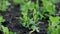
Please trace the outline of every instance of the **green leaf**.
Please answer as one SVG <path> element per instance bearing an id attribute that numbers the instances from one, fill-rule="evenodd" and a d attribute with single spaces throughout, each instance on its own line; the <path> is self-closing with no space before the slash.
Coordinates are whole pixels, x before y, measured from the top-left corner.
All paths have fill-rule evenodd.
<path id="1" fill-rule="evenodd" d="M 2 24 L 1 26 L 4 33 L 5 34 L 9 34 L 9 29 L 8 28 L 3 26 Z"/>
<path id="2" fill-rule="evenodd" d="M 45 0 L 41 0 L 43 1 L 43 7 L 45 11 L 43 12 L 47 12 L 46 11 L 50 13 L 51 14 L 53 14 L 55 11 L 55 5 L 49 1 Z"/>
<path id="3" fill-rule="evenodd" d="M 3 16 L 0 15 L 0 23 L 4 21 Z"/>
<path id="4" fill-rule="evenodd" d="M 53 23 L 58 23 L 59 21 L 59 16 L 53 17 L 54 16 L 50 16 L 50 21 Z"/>
<path id="5" fill-rule="evenodd" d="M 0 1 L 0 10 L 5 11 L 8 7 L 10 4 L 7 0 L 2 0 L 4 1 Z"/>
<path id="6" fill-rule="evenodd" d="M 24 2 L 24 0 L 14 0 L 12 1 L 16 4 L 20 4 Z"/>

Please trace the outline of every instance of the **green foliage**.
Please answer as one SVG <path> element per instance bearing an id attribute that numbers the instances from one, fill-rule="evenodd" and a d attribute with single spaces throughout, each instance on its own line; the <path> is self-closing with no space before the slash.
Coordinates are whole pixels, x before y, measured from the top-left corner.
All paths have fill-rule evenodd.
<path id="1" fill-rule="evenodd" d="M 42 20 L 42 18 L 45 18 L 45 16 L 48 16 L 49 17 L 49 26 L 48 29 L 49 31 L 48 31 L 48 34 L 60 34 L 58 32 L 59 31 L 59 27 L 57 25 L 59 24 L 59 19 L 60 19 L 60 17 L 59 16 L 54 17 L 50 15 L 54 15 L 56 10 L 55 8 L 56 8 L 56 6 L 55 3 L 59 2 L 60 0 L 41 0 L 42 1 L 42 4 L 43 6 L 39 6 L 39 0 L 36 0 L 36 4 L 30 0 L 13 0 L 15 2 L 15 4 L 20 4 L 21 5 L 20 7 L 22 8 L 20 10 L 21 10 L 21 13 L 23 15 L 23 17 L 20 17 L 20 23 L 22 23 L 23 26 L 27 28 L 31 29 L 36 31 L 39 32 L 39 30 L 38 30 L 39 28 L 37 27 L 38 25 L 36 23 L 39 23 L 39 22 L 37 22 L 38 21 L 38 17 L 40 20 Z M 31 18 L 29 16 L 28 12 L 34 13 L 32 14 L 34 16 Z M 57 28 L 55 29 L 55 26 L 57 26 Z M 33 25 L 30 27 L 31 24 Z M 46 14 L 45 12 L 47 12 Z M 27 10 L 30 10 L 30 11 Z M 44 15 L 46 15 L 44 16 Z"/>
<path id="2" fill-rule="evenodd" d="M 60 0 L 48 0 L 51 1 L 52 3 L 56 3 L 60 2 Z"/>
<path id="3" fill-rule="evenodd" d="M 23 4 L 29 0 L 14 0 L 12 1 L 16 4 Z"/>
<path id="4" fill-rule="evenodd" d="M 0 15 L 0 31 L 1 29 L 4 33 L 5 34 L 9 34 L 8 28 L 3 26 L 2 23 L 2 22 L 6 21 L 4 20 L 2 15 Z"/>
<path id="5" fill-rule="evenodd" d="M 21 4 L 21 8 L 22 12 L 21 12 L 23 16 L 24 17 L 20 17 L 21 21 L 23 25 L 24 26 L 30 29 L 35 30 L 38 32 L 39 32 L 38 28 L 35 23 L 36 23 L 38 16 L 37 12 L 38 14 L 38 12 L 35 7 L 36 7 L 34 3 L 30 1 L 27 2 L 22 5 Z M 30 19 L 29 15 L 28 17 L 28 11 L 29 13 L 28 9 L 31 10 L 30 12 L 33 12 L 32 16 L 33 14 L 33 18 Z M 31 23 L 32 25 L 30 28 Z M 33 10 L 34 11 L 32 11 L 32 10 Z"/>
<path id="6" fill-rule="evenodd" d="M 50 12 L 48 13 L 53 14 L 55 10 L 55 5 L 49 1 L 45 0 L 41 0 L 43 1 L 43 6 L 44 12 Z"/>
<path id="7" fill-rule="evenodd" d="M 59 22 L 59 16 L 53 17 L 54 16 L 50 16 L 50 21 L 54 23 L 55 23 Z"/>
<path id="8" fill-rule="evenodd" d="M 2 23 L 1 22 L 4 22 L 3 16 L 1 14 L 0 16 L 0 31 L 1 29 L 1 25 Z"/>
<path id="9" fill-rule="evenodd" d="M 10 4 L 7 0 L 0 0 L 0 10 L 5 11 L 7 9 Z"/>
<path id="10" fill-rule="evenodd" d="M 41 0 L 42 1 L 42 4 L 43 6 L 39 6 L 39 0 L 36 0 L 36 3 L 33 2 L 31 0 L 13 0 L 14 3 L 16 4 L 20 4 L 20 10 L 21 10 L 21 14 L 24 15 L 20 17 L 20 23 L 25 27 L 36 31 L 39 32 L 39 27 L 38 27 L 38 24 L 40 24 L 41 21 L 40 22 L 37 22 L 39 18 L 39 19 L 42 20 L 42 18 L 45 18 L 45 16 L 48 16 L 49 17 L 49 20 L 48 21 L 49 21 L 48 34 L 59 34 L 60 31 L 60 25 L 58 25 L 59 23 L 60 22 L 59 19 L 60 19 L 60 17 L 59 16 L 54 17 L 50 15 L 54 15 L 56 10 L 55 8 L 56 8 L 56 6 L 55 3 L 59 2 L 60 0 Z M 2 25 L 2 22 L 6 21 L 3 19 L 3 16 L 0 15 L 0 30 L 2 30 L 4 32 L 4 34 L 16 34 L 16 33 L 9 31 L 8 27 L 5 27 Z M 0 10 L 5 11 L 8 7 L 11 4 L 8 2 L 8 0 L 0 0 Z M 34 17 L 30 18 L 30 15 L 32 13 L 32 16 Z M 45 12 L 47 12 L 47 14 Z M 31 10 L 29 11 L 29 10 Z M 32 12 L 30 13 L 30 12 Z M 50 13 L 48 14 L 48 13 Z M 46 15 L 44 16 L 44 15 Z M 30 26 L 31 25 L 31 26 Z M 2 29 L 1 29 L 2 28 Z"/>
<path id="11" fill-rule="evenodd" d="M 15 34 L 13 32 L 9 31 L 9 34 Z"/>
<path id="12" fill-rule="evenodd" d="M 24 11 L 29 10 L 27 9 L 33 10 L 35 6 L 36 5 L 32 2 L 31 1 L 27 2 L 23 5 L 21 6 L 21 10 Z"/>
<path id="13" fill-rule="evenodd" d="M 0 15 L 0 23 L 4 21 L 3 16 Z"/>
<path id="14" fill-rule="evenodd" d="M 55 17 L 51 16 L 50 15 L 50 19 L 51 23 L 50 21 L 48 29 L 49 30 L 49 34 L 59 34 L 58 30 L 59 31 L 60 31 L 59 28 L 60 26 L 58 26 L 60 17 L 58 16 Z"/>
<path id="15" fill-rule="evenodd" d="M 3 27 L 5 26 L 1 25 L 1 30 L 2 30 L 4 34 L 16 34 L 16 33 L 9 31 L 8 27 Z"/>
<path id="16" fill-rule="evenodd" d="M 9 31 L 8 27 L 4 27 L 2 24 L 2 22 L 6 21 L 5 20 L 1 14 L 0 16 L 0 30 L 3 31 L 4 34 L 14 34 L 14 33 Z"/>
<path id="17" fill-rule="evenodd" d="M 8 28 L 3 26 L 2 24 L 1 26 L 4 33 L 5 34 L 9 34 L 9 29 Z"/>

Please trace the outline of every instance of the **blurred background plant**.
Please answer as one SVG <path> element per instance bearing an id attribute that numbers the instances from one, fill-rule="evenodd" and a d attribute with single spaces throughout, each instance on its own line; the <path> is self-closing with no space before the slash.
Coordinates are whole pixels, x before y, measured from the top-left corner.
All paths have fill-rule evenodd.
<path id="1" fill-rule="evenodd" d="M 48 30 L 48 34 L 59 34 L 58 30 L 59 31 L 60 31 L 59 28 L 60 26 L 58 25 L 60 22 L 59 20 L 60 18 L 59 16 L 53 17 L 54 16 L 50 16 L 50 20 Z"/>
<path id="2" fill-rule="evenodd" d="M 8 1 L 9 0 L 0 0 L 0 10 L 5 11 L 8 7 L 10 4 Z"/>

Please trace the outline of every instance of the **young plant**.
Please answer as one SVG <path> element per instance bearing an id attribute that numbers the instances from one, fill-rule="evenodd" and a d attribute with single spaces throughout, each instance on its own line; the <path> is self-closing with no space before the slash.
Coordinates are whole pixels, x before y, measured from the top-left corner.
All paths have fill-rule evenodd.
<path id="1" fill-rule="evenodd" d="M 49 1 L 45 0 L 42 0 L 43 4 L 43 7 L 44 11 L 42 12 L 48 12 L 50 14 L 54 14 L 55 12 L 55 5 Z"/>
<path id="2" fill-rule="evenodd" d="M 38 18 L 38 14 L 37 14 L 38 13 L 37 10 L 35 9 L 36 6 L 35 6 L 35 4 L 32 2 L 31 1 L 28 1 L 28 2 L 24 3 L 24 5 L 21 5 L 21 9 L 22 11 L 21 12 L 23 16 L 23 17 L 20 17 L 21 21 L 24 22 L 22 23 L 24 27 L 24 26 L 26 27 L 33 30 L 36 30 L 37 32 L 39 32 L 38 27 L 36 26 L 36 22 Z M 30 17 L 28 16 L 28 12 L 29 12 L 28 9 L 31 10 L 30 12 L 33 12 L 32 16 L 33 15 L 32 19 L 30 19 Z M 30 27 L 31 24 L 32 26 Z M 37 13 L 36 12 L 37 12 Z"/>
<path id="3" fill-rule="evenodd" d="M 2 23 L 1 22 L 4 22 L 3 16 L 1 14 L 0 16 L 0 31 L 1 29 L 1 25 Z"/>
<path id="4" fill-rule="evenodd" d="M 9 34 L 9 29 L 8 28 L 3 26 L 2 24 L 1 26 L 2 30 L 4 33 L 5 34 Z"/>
<path id="5" fill-rule="evenodd" d="M 0 10 L 5 11 L 8 7 L 10 4 L 8 1 L 9 0 L 0 0 Z"/>
<path id="6" fill-rule="evenodd" d="M 20 4 L 21 9 L 20 7 L 20 9 L 23 16 L 21 17 L 20 18 L 20 24 L 21 22 L 23 26 L 27 28 L 32 29 L 34 32 L 34 30 L 38 32 L 39 32 L 38 27 L 37 28 L 38 24 L 36 27 L 36 22 L 38 21 L 38 17 L 39 17 L 41 21 L 43 17 L 44 19 L 44 16 L 48 16 L 49 18 L 49 24 L 48 31 L 49 29 L 49 34 L 59 34 L 54 32 L 58 32 L 57 31 L 59 28 L 55 28 L 57 29 L 53 28 L 59 24 L 59 19 L 60 17 L 58 16 L 54 17 L 50 15 L 54 15 L 56 10 L 55 8 L 56 8 L 55 4 L 53 3 L 60 1 L 58 0 L 59 1 L 53 0 L 41 0 L 42 1 L 42 5 L 44 6 L 39 6 L 39 1 L 38 3 L 39 0 L 36 0 L 36 4 L 30 0 L 13 0 L 16 4 Z M 31 18 L 30 19 L 28 12 L 30 12 L 27 10 L 31 10 L 30 11 L 31 12 L 33 13 L 33 17 Z M 30 28 L 31 23 L 32 25 Z M 26 2 L 25 3 L 25 1 L 26 1 Z M 55 30 L 55 31 L 54 31 L 54 30 Z"/>
<path id="7" fill-rule="evenodd" d="M 50 15 L 50 19 L 49 28 L 48 26 L 49 33 L 47 34 L 58 34 L 58 30 L 57 25 L 58 27 L 60 17 L 58 16 L 55 17 L 51 16 Z"/>

